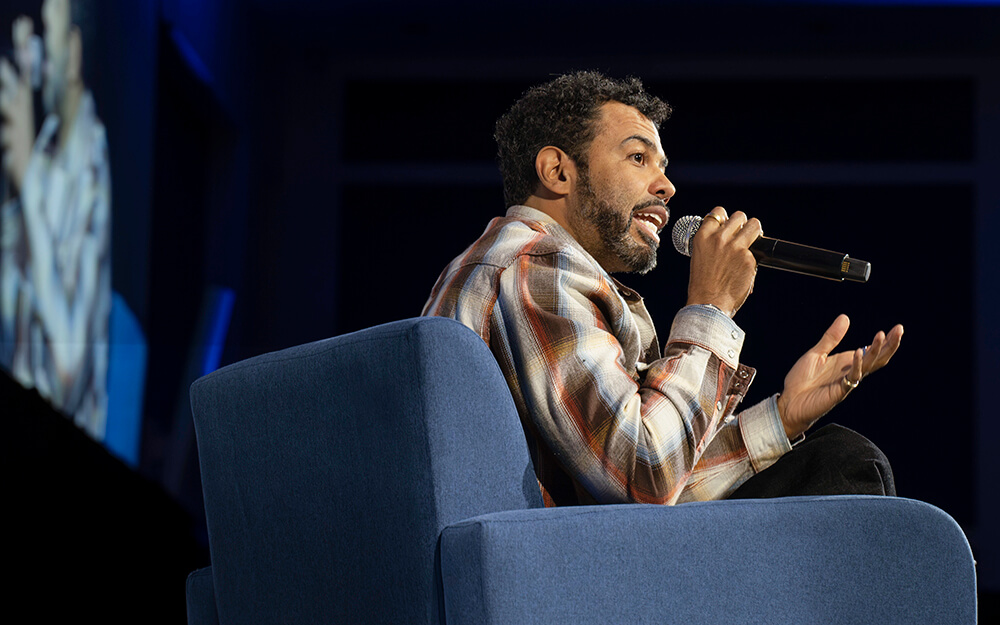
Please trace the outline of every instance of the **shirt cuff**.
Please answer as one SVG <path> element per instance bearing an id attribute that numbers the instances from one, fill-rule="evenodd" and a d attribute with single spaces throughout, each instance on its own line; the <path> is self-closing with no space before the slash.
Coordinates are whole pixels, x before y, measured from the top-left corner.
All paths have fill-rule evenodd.
<path id="1" fill-rule="evenodd" d="M 737 369 L 745 334 L 735 322 L 716 307 L 705 305 L 691 305 L 683 308 L 677 313 L 672 324 L 668 343 L 679 342 L 700 345 L 713 352 L 732 369 Z"/>
<path id="2" fill-rule="evenodd" d="M 791 449 L 791 445 L 785 433 L 777 406 L 777 393 L 766 400 L 741 412 L 739 416 L 740 429 L 754 469 L 756 473 L 763 471 Z"/>

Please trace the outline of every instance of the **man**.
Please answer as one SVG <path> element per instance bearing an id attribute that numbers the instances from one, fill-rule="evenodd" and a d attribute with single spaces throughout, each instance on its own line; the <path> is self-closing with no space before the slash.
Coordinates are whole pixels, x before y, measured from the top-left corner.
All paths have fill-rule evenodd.
<path id="1" fill-rule="evenodd" d="M 868 348 L 830 354 L 848 330 L 847 316 L 838 316 L 817 345 L 800 359 L 786 376 L 784 391 L 736 415 L 736 408 L 756 372 L 738 361 L 744 334 L 732 319 L 752 290 L 757 265 L 748 247 L 762 233 L 759 221 L 715 207 L 694 237 L 687 305 L 676 315 L 663 351 L 641 297 L 611 277 L 610 273 L 652 270 L 674 188 L 668 177 L 658 127 L 671 113 L 667 104 L 645 93 L 639 80 L 614 81 L 591 71 L 563 76 L 527 92 L 496 125 L 508 215 L 492 220 L 484 234 L 442 272 L 424 309 L 424 314 L 454 317 L 481 335 L 496 356 L 517 405 L 546 505 L 625 502 L 673 503 L 731 497 L 857 492 L 895 494 L 888 463 L 873 444 L 849 430 L 830 425 L 793 447 L 812 424 L 848 395 L 864 376 L 885 365 L 901 343 L 902 326 L 877 334 Z"/>
<path id="2" fill-rule="evenodd" d="M 8 192 L 0 214 L 0 361 L 20 383 L 36 389 L 99 441 L 103 440 L 107 402 L 108 325 L 111 301 L 110 274 L 110 179 L 105 131 L 96 113 L 93 97 L 83 81 L 83 35 L 73 16 L 81 4 L 67 0 L 45 0 L 42 7 L 45 58 L 42 100 L 46 117 L 35 140 L 30 74 L 32 25 L 29 18 L 21 18 L 14 24 L 14 42 L 20 66 L 16 70 L 7 60 L 0 60 L 0 143 Z"/>

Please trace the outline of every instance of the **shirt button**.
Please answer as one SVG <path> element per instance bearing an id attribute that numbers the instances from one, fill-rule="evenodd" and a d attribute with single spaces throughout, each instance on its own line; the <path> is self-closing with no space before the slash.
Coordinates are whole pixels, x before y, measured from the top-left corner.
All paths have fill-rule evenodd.
<path id="1" fill-rule="evenodd" d="M 731 358 L 735 358 L 736 354 L 734 350 L 730 349 L 729 351 L 728 349 L 728 356 Z"/>
<path id="2" fill-rule="evenodd" d="M 741 369 L 739 372 L 739 376 L 744 379 L 748 377 L 748 373 L 745 369 Z"/>
<path id="3" fill-rule="evenodd" d="M 718 411 L 721 411 L 723 407 L 723 405 L 721 401 L 719 401 L 718 403 L 717 401 L 717 406 L 716 406 Z"/>
<path id="4" fill-rule="evenodd" d="M 739 335 L 738 331 L 734 330 L 733 330 L 731 334 L 731 335 L 733 339 L 738 339 L 739 337 Z"/>

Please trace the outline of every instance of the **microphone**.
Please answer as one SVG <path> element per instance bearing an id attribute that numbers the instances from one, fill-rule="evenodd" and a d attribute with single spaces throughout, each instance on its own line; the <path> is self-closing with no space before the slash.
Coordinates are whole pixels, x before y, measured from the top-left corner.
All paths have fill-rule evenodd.
<path id="1" fill-rule="evenodd" d="M 846 254 L 761 236 L 750 245 L 749 249 L 757 261 L 757 265 L 840 281 L 867 282 L 872 267 L 869 262 L 851 258 Z M 676 250 L 686 256 L 690 256 L 690 244 L 694 235 L 702 225 L 703 217 L 690 215 L 679 218 L 672 229 L 672 240 Z"/>

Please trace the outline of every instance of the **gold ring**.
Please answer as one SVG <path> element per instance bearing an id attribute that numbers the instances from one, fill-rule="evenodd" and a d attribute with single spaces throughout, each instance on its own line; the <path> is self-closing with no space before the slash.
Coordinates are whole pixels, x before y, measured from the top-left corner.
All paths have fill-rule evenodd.
<path id="1" fill-rule="evenodd" d="M 716 214 L 712 213 L 710 213 L 706 215 L 706 218 L 710 218 L 714 219 L 718 222 L 720 226 L 724 226 L 725 220 L 721 217 Z"/>
<path id="2" fill-rule="evenodd" d="M 844 387 L 845 391 L 849 392 L 853 390 L 859 385 L 860 381 L 853 381 L 849 380 L 846 374 L 841 381 Z"/>

